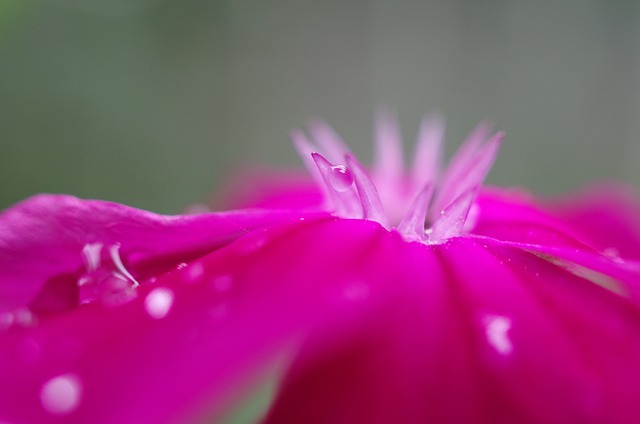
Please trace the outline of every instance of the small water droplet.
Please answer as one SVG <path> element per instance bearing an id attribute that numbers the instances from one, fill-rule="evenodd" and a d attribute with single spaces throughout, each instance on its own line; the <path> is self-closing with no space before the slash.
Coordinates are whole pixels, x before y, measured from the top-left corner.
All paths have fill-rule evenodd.
<path id="1" fill-rule="evenodd" d="M 215 291 L 222 292 L 226 292 L 230 290 L 233 284 L 233 277 L 230 275 L 224 275 L 214 278 L 211 282 L 212 287 Z"/>
<path id="2" fill-rule="evenodd" d="M 350 170 L 346 167 L 342 165 L 337 165 L 331 167 L 330 173 L 328 175 L 328 179 L 330 184 L 336 191 L 341 192 L 347 191 L 352 185 L 354 181 L 353 176 Z"/>
<path id="3" fill-rule="evenodd" d="M 73 374 L 64 374 L 51 379 L 44 384 L 40 392 L 40 398 L 42 405 L 47 412 L 58 415 L 67 414 L 74 411 L 79 405 L 82 394 L 82 386 L 78 377 Z"/>
<path id="4" fill-rule="evenodd" d="M 186 263 L 182 262 L 184 263 L 179 263 L 176 267 L 177 270 L 181 270 L 187 267 L 187 263 Z"/>
<path id="5" fill-rule="evenodd" d="M 174 297 L 174 293 L 168 288 L 161 287 L 153 290 L 147 294 L 144 304 L 145 309 L 150 316 L 155 319 L 162 319 L 168 314 L 173 305 Z"/>
<path id="6" fill-rule="evenodd" d="M 185 282 L 190 283 L 197 283 L 201 281 L 203 277 L 205 272 L 203 264 L 199 262 L 195 262 L 188 267 L 185 272 Z"/>

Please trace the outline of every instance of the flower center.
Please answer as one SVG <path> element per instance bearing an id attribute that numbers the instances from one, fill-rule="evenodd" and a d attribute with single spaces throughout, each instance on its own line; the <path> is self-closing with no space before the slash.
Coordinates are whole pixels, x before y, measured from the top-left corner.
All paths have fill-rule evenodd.
<path id="1" fill-rule="evenodd" d="M 389 114 L 383 113 L 377 118 L 375 131 L 376 159 L 369 171 L 363 167 L 339 136 L 323 121 L 315 121 L 309 127 L 308 135 L 301 131 L 294 131 L 291 136 L 297 150 L 314 179 L 324 194 L 326 208 L 338 217 L 373 220 L 387 229 L 396 229 L 405 239 L 430 244 L 441 243 L 452 237 L 456 237 L 473 228 L 473 208 L 476 196 L 492 166 L 498 153 L 504 134 L 500 132 L 494 133 L 490 125 L 482 124 L 475 128 L 454 155 L 447 167 L 441 170 L 441 161 L 444 139 L 444 121 L 438 116 L 427 117 L 423 120 L 418 136 L 413 162 L 410 170 L 404 167 L 402 140 L 396 118 Z"/>

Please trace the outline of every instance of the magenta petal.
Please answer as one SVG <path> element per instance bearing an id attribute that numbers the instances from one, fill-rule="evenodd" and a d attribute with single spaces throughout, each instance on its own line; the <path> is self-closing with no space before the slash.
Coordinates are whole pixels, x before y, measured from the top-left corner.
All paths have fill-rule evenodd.
<path id="1" fill-rule="evenodd" d="M 326 219 L 300 222 L 251 233 L 206 257 L 159 277 L 156 283 L 140 287 L 138 298 L 117 308 L 107 308 L 96 302 L 43 320 L 34 328 L 13 328 L 0 335 L 0 417 L 11 422 L 49 423 L 182 422 L 192 413 L 206 409 L 216 416 L 233 400 L 234 394 L 270 360 L 288 350 L 308 328 L 327 320 L 347 326 L 373 305 L 393 296 L 392 275 L 389 271 L 373 280 L 364 280 L 368 269 L 392 252 L 391 247 L 405 244 L 400 237 L 371 222 Z M 48 389 L 52 382 L 63 386 L 62 399 L 49 394 Z M 340 334 L 339 327 L 333 327 L 336 335 Z"/>
<path id="2" fill-rule="evenodd" d="M 640 217 L 637 213 L 640 209 L 640 200 L 635 192 L 631 189 L 618 184 L 607 184 L 591 188 L 575 196 L 564 199 L 552 206 L 559 216 L 566 220 L 572 228 L 584 235 L 592 246 L 610 256 L 622 259 L 640 260 Z"/>
<path id="3" fill-rule="evenodd" d="M 76 275 L 82 265 L 82 249 L 88 243 L 120 244 L 120 254 L 126 259 L 132 273 L 142 275 L 153 267 L 166 267 L 225 244 L 250 230 L 302 216 L 300 212 L 252 210 L 184 216 L 164 216 L 108 202 L 81 200 L 71 196 L 55 195 L 40 195 L 27 200 L 3 212 L 0 217 L 0 312 L 28 305 L 50 279 L 54 279 L 64 274 Z"/>
<path id="4" fill-rule="evenodd" d="M 567 261 L 608 276 L 624 284 L 624 293 L 640 301 L 640 262 L 611 257 L 589 245 L 589 238 L 570 222 L 545 211 L 541 208 L 532 204 L 527 200 L 515 194 L 505 194 L 499 195 L 495 192 L 491 194 L 486 193 L 478 200 L 479 210 L 478 220 L 473 233 L 489 237 L 482 243 L 516 247 L 541 253 L 553 258 Z"/>
<path id="5" fill-rule="evenodd" d="M 366 322 L 353 327 L 340 346 L 324 341 L 323 333 L 310 340 L 291 370 L 266 423 L 383 423 L 392 422 L 415 423 L 552 423 L 581 422 L 634 423 L 640 418 L 633 399 L 640 387 L 640 311 L 623 299 L 533 255 L 511 248 L 486 248 L 472 240 L 457 238 L 444 245 L 427 248 L 414 244 L 396 247 L 397 256 L 390 255 L 383 265 L 370 270 L 370 278 L 389 270 L 396 273 L 394 284 L 403 285 L 403 291 L 369 314 Z"/>

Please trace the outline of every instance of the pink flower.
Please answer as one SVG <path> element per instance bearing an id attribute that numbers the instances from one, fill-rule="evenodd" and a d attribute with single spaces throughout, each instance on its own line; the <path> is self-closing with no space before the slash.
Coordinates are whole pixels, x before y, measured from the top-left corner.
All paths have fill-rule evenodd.
<path id="1" fill-rule="evenodd" d="M 0 422 L 69 422 L 73 423 L 182 422 L 207 416 L 217 419 L 247 390 L 280 369 L 277 393 L 264 419 L 265 423 L 556 422 L 636 423 L 640 417 L 634 402 L 640 390 L 640 239 L 637 200 L 619 189 L 598 190 L 564 202 L 544 206 L 522 191 L 480 188 L 497 155 L 502 138 L 483 124 L 472 133 L 444 171 L 439 171 L 444 125 L 438 117 L 426 120 L 422 126 L 411 170 L 404 170 L 396 122 L 384 114 L 377 122 L 377 163 L 367 172 L 329 127 L 319 122 L 292 136 L 321 192 L 304 183 L 260 180 L 263 192 L 242 201 L 250 207 L 229 212 L 165 217 L 110 203 L 52 195 L 39 195 L 1 213 L 0 225 Z"/>

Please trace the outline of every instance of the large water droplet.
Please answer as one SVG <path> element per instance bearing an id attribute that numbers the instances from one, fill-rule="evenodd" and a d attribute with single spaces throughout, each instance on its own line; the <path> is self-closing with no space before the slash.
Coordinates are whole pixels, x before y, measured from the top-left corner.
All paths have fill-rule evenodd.
<path id="1" fill-rule="evenodd" d="M 82 386 L 78 377 L 73 374 L 64 374 L 51 379 L 43 385 L 40 394 L 40 400 L 45 410 L 52 414 L 60 415 L 61 414 L 67 414 L 74 411 L 79 405 L 82 394 Z"/>
<path id="2" fill-rule="evenodd" d="M 511 319 L 503 316 L 491 315 L 484 318 L 485 333 L 488 343 L 500 354 L 505 356 L 511 353 L 513 349 L 512 343 L 508 333 L 511 328 Z"/>
<path id="3" fill-rule="evenodd" d="M 353 176 L 350 170 L 346 167 L 342 165 L 336 165 L 331 167 L 328 177 L 329 182 L 334 189 L 339 192 L 343 192 L 348 190 L 352 185 L 354 181 Z"/>
<path id="4" fill-rule="evenodd" d="M 162 319 L 168 314 L 173 305 L 174 297 L 174 292 L 167 288 L 161 287 L 153 290 L 147 294 L 144 304 L 145 309 L 150 316 L 155 319 Z"/>

